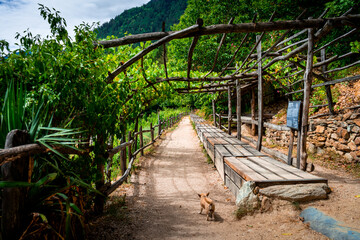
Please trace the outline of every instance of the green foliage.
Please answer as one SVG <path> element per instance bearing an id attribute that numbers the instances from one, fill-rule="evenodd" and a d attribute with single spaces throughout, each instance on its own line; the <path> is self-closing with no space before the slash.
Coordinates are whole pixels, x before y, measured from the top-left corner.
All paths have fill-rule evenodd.
<path id="1" fill-rule="evenodd" d="M 178 23 L 180 17 L 183 13 L 186 7 L 186 0 L 153 0 L 148 3 L 140 7 L 136 7 L 125 11 L 119 15 L 97 28 L 99 38 L 105 38 L 112 35 L 119 37 L 122 37 L 128 34 L 135 34 L 149 32 L 156 32 L 162 31 L 162 24 L 163 20 L 166 24 L 165 30 L 168 31 L 173 24 Z"/>

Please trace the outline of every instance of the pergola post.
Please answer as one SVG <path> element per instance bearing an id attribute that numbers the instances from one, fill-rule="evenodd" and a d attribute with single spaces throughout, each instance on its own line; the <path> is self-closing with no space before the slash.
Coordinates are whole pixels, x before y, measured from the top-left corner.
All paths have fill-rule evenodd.
<path id="1" fill-rule="evenodd" d="M 212 100 L 212 104 L 213 118 L 214 125 L 216 128 L 216 119 L 215 104 L 215 100 Z"/>
<path id="2" fill-rule="evenodd" d="M 262 143 L 263 131 L 263 88 L 262 69 L 262 65 L 261 61 L 259 61 L 258 64 L 258 72 L 257 70 L 258 76 L 258 139 L 256 149 L 261 152 Z M 257 59 L 260 60 L 262 55 L 261 50 L 261 40 L 258 45 L 257 48 Z M 260 41 L 260 36 L 258 34 L 256 37 L 256 41 Z"/>
<path id="3" fill-rule="evenodd" d="M 232 116 L 232 112 L 231 97 L 231 88 L 232 87 L 228 86 L 228 134 L 231 135 L 231 130 Z"/>
<path id="4" fill-rule="evenodd" d="M 236 107 L 237 123 L 237 139 L 241 140 L 241 107 L 241 87 L 239 83 L 239 80 L 236 80 L 236 99 L 237 99 L 236 103 Z"/>
<path id="5" fill-rule="evenodd" d="M 325 88 L 327 97 L 329 112 L 330 110 L 331 115 L 333 115 L 335 114 L 333 104 L 332 94 L 331 91 L 331 87 L 330 85 L 326 85 Z M 321 49 L 321 60 L 322 62 L 326 60 L 326 52 L 325 48 L 323 49 Z M 322 67 L 322 71 L 323 77 L 327 78 L 327 74 L 325 73 L 327 70 L 327 65 L 323 65 Z"/>
<path id="6" fill-rule="evenodd" d="M 314 47 L 314 29 L 310 28 L 308 31 L 308 44 L 307 59 L 306 68 L 304 76 L 304 93 L 303 108 L 302 115 L 301 134 L 300 155 L 300 169 L 305 171 L 307 163 L 307 156 L 306 147 L 308 127 L 308 119 L 310 100 L 312 80 L 312 74 Z"/>
<path id="7" fill-rule="evenodd" d="M 251 118 L 254 122 L 255 120 L 255 88 L 252 88 L 251 91 Z M 254 136 L 255 136 L 256 132 L 256 125 L 253 123 L 252 122 L 251 129 L 251 135 Z"/>

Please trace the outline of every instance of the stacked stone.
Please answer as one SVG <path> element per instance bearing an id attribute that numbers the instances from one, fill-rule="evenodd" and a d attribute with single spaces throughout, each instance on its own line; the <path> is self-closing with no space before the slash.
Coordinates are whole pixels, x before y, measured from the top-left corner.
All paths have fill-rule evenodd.
<path id="1" fill-rule="evenodd" d="M 335 117 L 331 116 L 327 119 L 316 119 L 310 120 L 310 123 L 308 135 L 308 148 L 309 152 L 314 153 L 322 154 L 326 151 L 332 151 L 344 157 L 349 162 L 355 161 L 356 162 L 360 161 L 360 113 L 356 112 L 349 112 L 344 114 L 340 114 Z M 279 131 L 267 129 L 266 134 L 266 140 L 268 144 L 276 144 L 286 148 L 288 145 L 290 133 L 287 131 Z M 296 137 L 294 141 L 296 143 Z"/>

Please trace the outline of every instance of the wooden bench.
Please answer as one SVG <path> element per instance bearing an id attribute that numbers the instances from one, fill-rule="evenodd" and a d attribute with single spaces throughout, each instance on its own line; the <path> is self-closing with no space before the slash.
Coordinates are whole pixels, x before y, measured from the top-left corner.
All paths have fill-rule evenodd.
<path id="1" fill-rule="evenodd" d="M 327 183 L 326 179 L 318 177 L 276 160 L 255 149 L 248 144 L 239 140 L 233 136 L 231 136 L 211 125 L 205 124 L 201 121 L 195 123 L 197 132 L 201 141 L 208 154 L 213 161 L 216 168 L 227 187 L 236 195 L 244 182 L 245 181 L 253 181 L 260 187 L 272 185 L 287 184 L 312 183 Z"/>

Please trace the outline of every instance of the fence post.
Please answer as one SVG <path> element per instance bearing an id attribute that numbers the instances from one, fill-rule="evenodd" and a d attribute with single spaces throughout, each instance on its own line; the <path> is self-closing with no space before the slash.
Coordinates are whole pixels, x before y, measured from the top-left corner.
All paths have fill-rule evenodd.
<path id="1" fill-rule="evenodd" d="M 300 169 L 304 171 L 306 170 L 307 160 L 306 144 L 307 140 L 308 124 L 308 120 L 310 100 L 312 80 L 313 59 L 314 51 L 314 29 L 310 28 L 308 31 L 308 48 L 307 55 L 306 68 L 304 76 L 304 89 L 302 118 L 301 131 L 300 140 L 301 138 L 300 146 L 296 146 L 300 148 Z"/>
<path id="2" fill-rule="evenodd" d="M 129 147 L 128 150 L 128 160 L 130 163 L 132 156 L 132 148 L 131 144 L 127 147 Z M 132 136 L 131 135 L 131 131 L 129 131 L 128 136 L 128 140 L 130 143 Z"/>
<path id="3" fill-rule="evenodd" d="M 216 128 L 216 120 L 215 105 L 215 100 L 212 100 L 212 104 L 213 118 L 214 125 Z"/>
<path id="4" fill-rule="evenodd" d="M 257 59 L 259 60 L 257 74 L 258 72 L 258 139 L 256 147 L 257 151 L 261 151 L 263 135 L 263 115 L 264 111 L 263 106 L 263 87 L 262 68 L 262 64 L 260 60 L 262 56 L 262 48 L 260 39 L 260 35 L 256 35 L 256 41 L 260 41 L 257 47 Z"/>
<path id="5" fill-rule="evenodd" d="M 241 117 L 241 87 L 239 81 L 240 80 L 236 80 L 236 90 L 237 102 L 236 106 L 237 122 L 237 139 L 241 140 L 241 124 L 242 126 Z"/>
<path id="6" fill-rule="evenodd" d="M 120 165 L 122 176 L 125 173 L 126 169 L 126 149 L 125 147 L 122 151 L 121 149 L 120 160 Z M 124 134 L 122 139 L 121 142 L 121 143 L 125 143 L 126 141 L 126 135 Z"/>
<path id="7" fill-rule="evenodd" d="M 160 139 L 161 131 L 161 121 L 159 113 L 158 116 L 158 135 Z"/>
<path id="8" fill-rule="evenodd" d="M 231 88 L 232 87 L 228 86 L 228 134 L 231 135 L 231 131 L 232 115 L 232 111 L 231 96 Z"/>
<path id="9" fill-rule="evenodd" d="M 222 128 L 222 124 L 221 126 L 222 122 L 222 116 L 220 112 L 219 115 L 219 128 L 221 131 Z"/>
<path id="10" fill-rule="evenodd" d="M 152 142 L 154 142 L 154 130 L 152 126 L 152 123 L 150 123 L 151 137 Z"/>
<path id="11" fill-rule="evenodd" d="M 142 126 L 140 126 L 140 131 L 139 129 L 140 133 L 139 131 L 140 137 L 140 147 L 141 151 L 140 152 L 141 156 L 144 156 L 143 146 L 144 148 L 143 139 L 143 133 Z"/>

